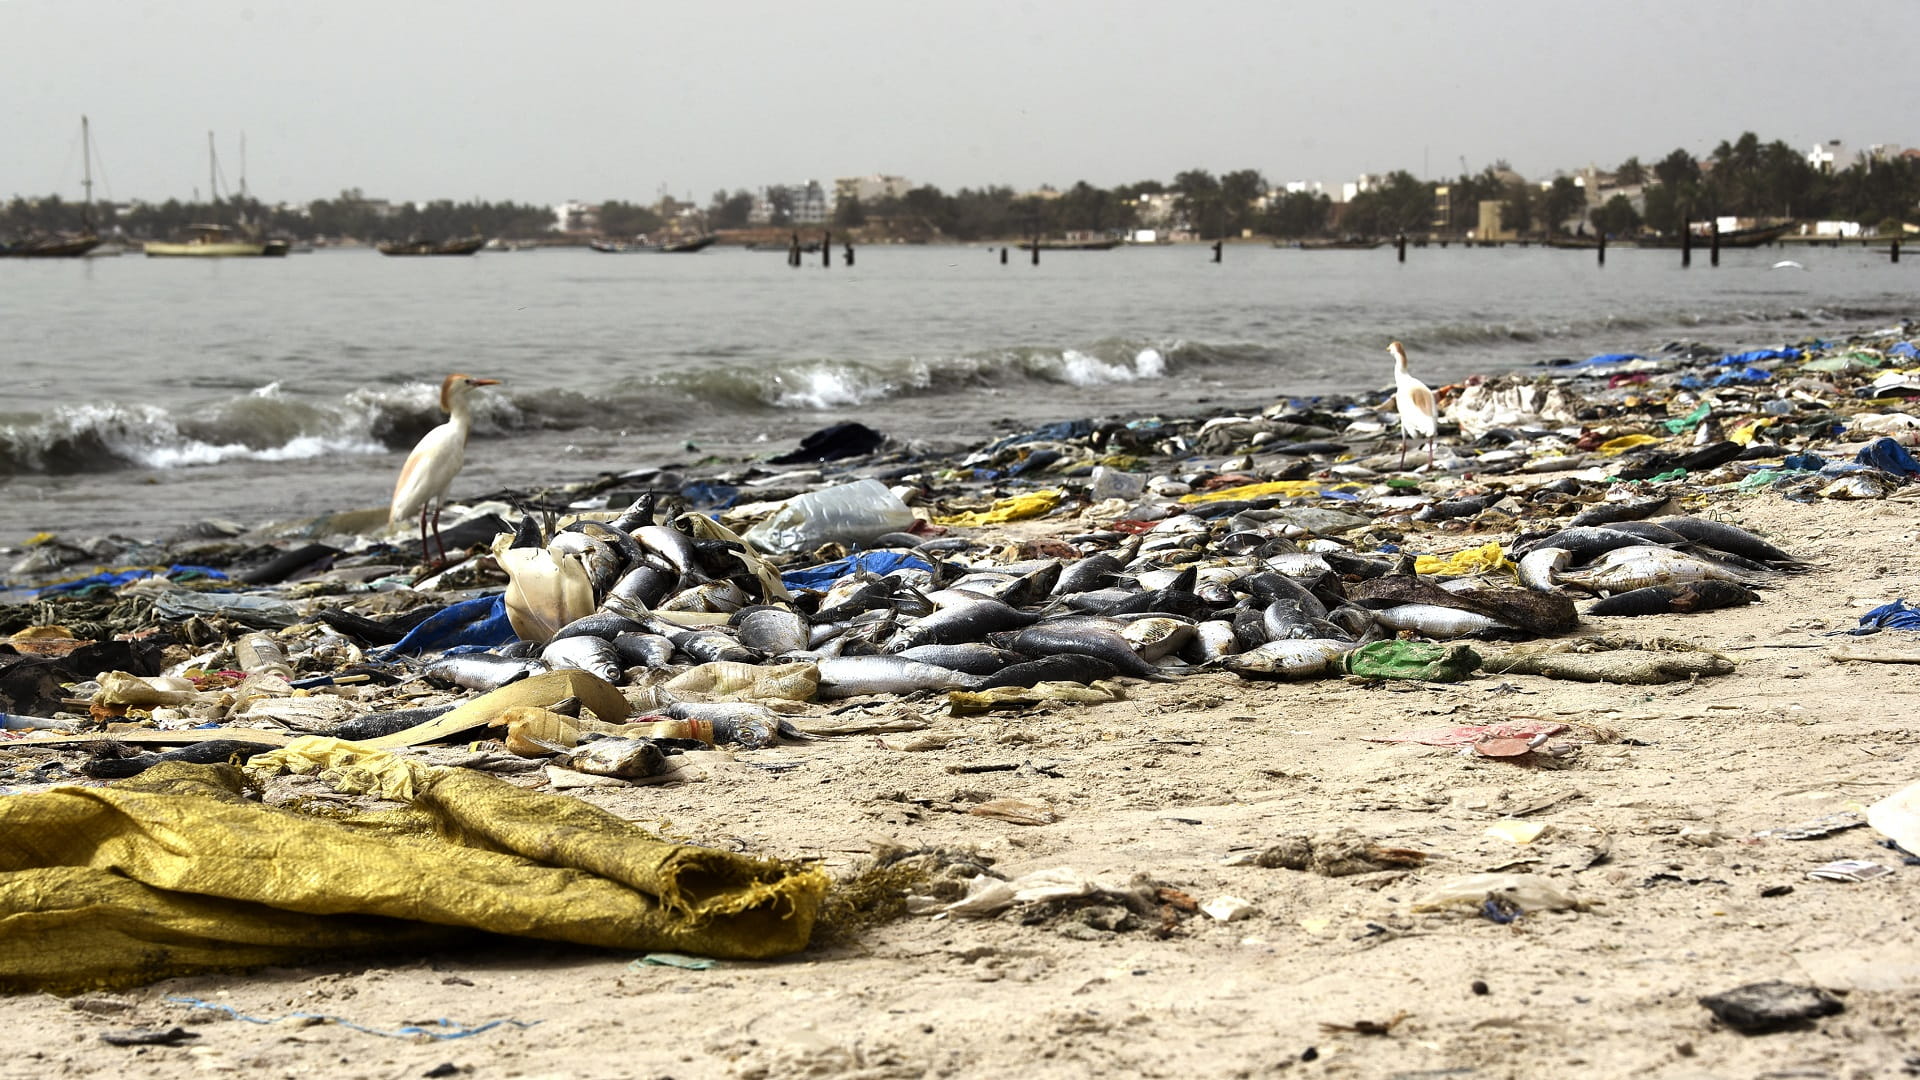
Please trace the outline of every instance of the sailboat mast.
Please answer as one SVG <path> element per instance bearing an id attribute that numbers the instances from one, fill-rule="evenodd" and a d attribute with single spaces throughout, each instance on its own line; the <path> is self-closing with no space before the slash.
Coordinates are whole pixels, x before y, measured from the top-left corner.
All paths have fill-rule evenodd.
<path id="1" fill-rule="evenodd" d="M 82 213 L 83 224 L 91 231 L 91 195 L 93 183 L 91 176 L 90 137 L 88 117 L 83 113 L 82 122 L 83 164 L 83 189 L 84 195 Z"/>

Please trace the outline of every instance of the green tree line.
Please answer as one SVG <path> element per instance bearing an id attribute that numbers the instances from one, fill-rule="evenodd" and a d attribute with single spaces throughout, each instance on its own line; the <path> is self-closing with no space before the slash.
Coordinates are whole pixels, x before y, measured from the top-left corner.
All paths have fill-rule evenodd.
<path id="1" fill-rule="evenodd" d="M 931 184 L 871 202 L 848 200 L 835 207 L 834 227 L 881 227 L 897 237 L 975 241 L 1069 234 L 1118 235 L 1149 224 L 1142 198 L 1163 195 L 1171 214 L 1150 224 L 1207 239 L 1255 234 L 1280 238 L 1444 233 L 1463 234 L 1478 227 L 1481 203 L 1498 203 L 1502 226 L 1530 236 L 1589 226 L 1616 236 L 1679 231 L 1683 221 L 1720 216 L 1856 220 L 1870 225 L 1920 218 L 1920 161 L 1860 158 L 1831 173 L 1816 168 L 1783 141 L 1764 142 L 1748 131 L 1699 160 L 1678 148 L 1649 165 L 1632 156 L 1613 170 L 1617 185 L 1642 188 L 1638 204 L 1622 193 L 1589 210 L 1583 188 L 1564 175 L 1544 186 L 1521 180 L 1500 164 L 1445 180 L 1423 181 L 1402 169 L 1340 207 L 1321 193 L 1274 193 L 1259 170 L 1243 169 L 1218 174 L 1197 167 L 1176 173 L 1170 181 L 1145 180 L 1104 189 L 1082 180 L 1063 190 L 1023 194 L 1003 185 L 946 192 Z M 211 203 L 139 203 L 123 213 L 101 204 L 91 208 L 91 227 L 145 237 L 172 235 L 196 223 L 246 224 L 276 235 L 300 238 L 347 237 L 367 241 L 476 235 L 531 239 L 552 229 L 548 207 L 509 203 L 437 201 L 384 207 L 351 190 L 295 208 L 271 207 L 246 197 Z M 72 231 L 83 227 L 83 206 L 51 196 L 33 201 L 16 197 L 0 207 L 0 236 Z M 601 232 L 622 236 L 654 232 L 664 224 L 657 212 L 637 203 L 609 200 L 601 205 Z M 741 228 L 750 224 L 757 199 L 745 189 L 715 191 L 705 213 L 709 229 Z M 773 184 L 767 189 L 774 227 L 791 224 L 794 207 L 789 188 Z M 1445 184 L 1449 211 L 1441 214 L 1435 188 Z"/>

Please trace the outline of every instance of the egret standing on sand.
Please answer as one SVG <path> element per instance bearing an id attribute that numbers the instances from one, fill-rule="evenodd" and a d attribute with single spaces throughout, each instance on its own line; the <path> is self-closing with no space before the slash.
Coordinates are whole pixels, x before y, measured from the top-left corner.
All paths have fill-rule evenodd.
<path id="1" fill-rule="evenodd" d="M 439 530 L 439 515 L 449 486 L 464 464 L 464 448 L 471 426 L 469 398 L 475 387 L 499 384 L 497 380 L 478 378 L 462 373 L 448 375 L 442 385 L 440 399 L 442 409 L 449 414 L 449 419 L 426 434 L 410 454 L 396 483 L 390 509 L 388 529 L 418 514 L 423 558 L 427 558 L 427 514 L 431 507 L 434 537 L 440 544 L 442 561 L 447 554 Z"/>
<path id="2" fill-rule="evenodd" d="M 1438 416 L 1435 395 L 1431 389 L 1409 373 L 1407 356 L 1404 346 L 1395 340 L 1387 348 L 1394 359 L 1396 391 L 1395 400 L 1402 431 L 1402 451 L 1400 467 L 1404 469 L 1408 438 L 1425 439 L 1428 447 L 1429 466 L 1433 465 Z"/>

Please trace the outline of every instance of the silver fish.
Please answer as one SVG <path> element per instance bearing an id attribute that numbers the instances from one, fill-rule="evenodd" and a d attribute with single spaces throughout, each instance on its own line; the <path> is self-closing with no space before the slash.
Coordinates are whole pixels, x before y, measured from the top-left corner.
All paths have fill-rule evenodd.
<path id="1" fill-rule="evenodd" d="M 979 684 L 979 677 L 928 664 L 902 659 L 896 656 L 842 656 L 821 659 L 817 664 L 820 681 L 815 695 L 821 699 L 832 699 L 873 694 L 904 694 L 919 690 L 967 689 Z"/>
<path id="2" fill-rule="evenodd" d="M 611 641 L 602 638 L 582 635 L 552 641 L 541 653 L 541 660 L 554 669 L 571 668 L 585 671 L 616 685 L 624 681 L 621 658 Z"/>
<path id="3" fill-rule="evenodd" d="M 1494 630 L 1513 630 L 1509 626 L 1487 616 L 1474 612 L 1435 604 L 1403 604 L 1373 612 L 1374 619 L 1380 624 L 1395 630 L 1406 630 L 1437 638 L 1462 637 Z"/>
<path id="4" fill-rule="evenodd" d="M 1226 658 L 1221 665 L 1244 678 L 1293 680 L 1317 677 L 1338 670 L 1340 660 L 1355 646 L 1349 642 L 1320 639 L 1297 639 L 1270 642 L 1254 649 Z"/>
<path id="5" fill-rule="evenodd" d="M 536 659 L 511 659 L 480 653 L 442 657 L 427 666 L 424 671 L 429 677 L 467 689 L 482 691 L 490 691 L 528 677 L 548 671 L 549 665 Z"/>
<path id="6" fill-rule="evenodd" d="M 1557 588 L 1559 572 L 1566 569 L 1572 557 L 1570 552 L 1562 548 L 1544 547 L 1534 549 L 1523 556 L 1517 565 L 1517 577 L 1522 585 L 1535 591 L 1550 592 Z"/>
<path id="7" fill-rule="evenodd" d="M 658 745 L 649 740 L 608 737 L 585 743 L 556 758 L 556 763 L 578 772 L 624 779 L 641 779 L 658 775 L 666 771 L 665 757 Z"/>
<path id="8" fill-rule="evenodd" d="M 804 650 L 809 646 L 809 628 L 805 619 L 790 609 L 772 606 L 757 606 L 742 609 L 731 621 L 741 644 L 769 655 L 776 655 Z"/>

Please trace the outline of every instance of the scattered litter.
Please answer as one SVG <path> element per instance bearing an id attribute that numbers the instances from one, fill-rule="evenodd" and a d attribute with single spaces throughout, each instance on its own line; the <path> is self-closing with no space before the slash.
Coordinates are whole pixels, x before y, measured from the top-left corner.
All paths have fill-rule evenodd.
<path id="1" fill-rule="evenodd" d="M 437 1041 L 457 1039 L 481 1034 L 504 1026 L 521 1029 L 532 1027 L 542 1022 L 503 1018 L 472 1024 L 442 1018 L 404 1025 L 390 1029 L 371 1027 L 336 1015 L 297 1011 L 275 1016 L 262 1017 L 244 1013 L 231 1006 L 188 996 L 167 995 L 165 1000 L 199 1009 L 225 1014 L 235 1020 L 253 1024 L 268 1025 L 291 1021 L 322 1022 L 364 1033 L 383 1037 L 413 1039 L 424 1038 Z"/>
<path id="2" fill-rule="evenodd" d="M 1883 865 L 1859 859 L 1844 859 L 1828 863 L 1809 871 L 1807 875 L 1810 879 L 1852 883 L 1864 882 L 1892 874 L 1893 870 Z"/>
<path id="3" fill-rule="evenodd" d="M 1799 1026 L 1814 1020 L 1842 1012 L 1845 1007 L 1837 997 L 1818 987 L 1790 984 L 1780 980 L 1746 985 L 1698 999 L 1699 1003 L 1710 1011 L 1716 1020 L 1743 1034 L 1761 1034 Z"/>

